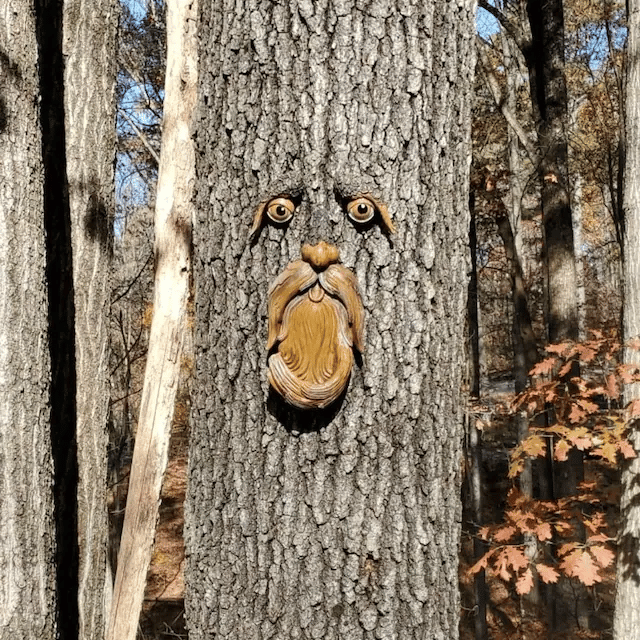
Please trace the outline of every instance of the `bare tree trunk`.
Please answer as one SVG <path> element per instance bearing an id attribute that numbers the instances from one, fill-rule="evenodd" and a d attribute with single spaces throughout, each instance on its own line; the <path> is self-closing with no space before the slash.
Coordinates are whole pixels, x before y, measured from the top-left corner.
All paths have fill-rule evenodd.
<path id="1" fill-rule="evenodd" d="M 56 637 L 55 545 L 52 486 L 53 474 L 50 433 L 50 356 L 48 348 L 48 308 L 45 269 L 46 256 L 44 222 L 42 143 L 39 106 L 38 51 L 35 10 L 32 3 L 8 0 L 0 11 L 0 469 L 0 639 L 37 638 L 52 640 Z"/>
<path id="2" fill-rule="evenodd" d="M 545 237 L 545 256 L 547 267 L 548 289 L 548 335 L 551 343 L 569 339 L 576 340 L 578 335 L 575 257 L 568 176 L 568 150 L 566 130 L 567 120 L 567 92 L 564 74 L 564 22 L 562 0 L 549 0 L 543 4 L 537 0 L 529 0 L 527 7 L 532 34 L 531 47 L 526 56 L 531 77 L 532 101 L 538 127 L 540 155 L 539 173 L 542 192 L 542 203 Z"/>
<path id="3" fill-rule="evenodd" d="M 194 150 L 191 135 L 197 93 L 196 0 L 169 0 L 167 4 L 167 38 L 168 46 L 162 148 L 156 199 L 155 244 L 156 271 L 154 297 L 154 314 L 151 328 L 140 414 L 133 457 L 128 496 L 107 638 L 111 640 L 134 640 L 143 599 L 147 573 L 151 557 L 163 475 L 166 468 L 171 427 L 182 363 L 182 351 L 187 329 L 187 312 L 191 267 L 192 194 L 195 183 Z"/>
<path id="4" fill-rule="evenodd" d="M 626 95 L 626 149 L 624 207 L 624 318 L 624 338 L 628 340 L 640 336 L 640 182 L 638 178 L 640 167 L 640 97 L 637 92 L 640 82 L 640 0 L 628 0 L 627 76 Z M 619 551 L 617 568 L 616 597 L 614 620 L 614 640 L 623 640 L 636 637 L 640 626 L 640 498 L 640 457 L 626 463 L 622 473 L 621 517 L 618 545 Z M 632 425 L 630 437 L 636 451 L 640 451 L 640 426 L 637 420 Z M 625 361 L 631 365 L 640 366 L 640 352 L 628 348 L 625 352 Z M 627 402 L 640 397 L 640 385 L 627 386 L 625 397 Z"/>
<path id="5" fill-rule="evenodd" d="M 114 201 L 115 109 L 115 42 L 117 19 L 115 0 L 64 0 L 65 114 L 67 173 L 72 232 L 73 272 L 76 317 L 75 338 L 77 389 L 76 393 L 78 464 L 78 516 L 79 562 L 78 594 L 80 639 L 99 640 L 105 633 L 105 606 L 107 527 L 106 513 L 108 377 L 108 314 L 110 299 L 110 271 Z"/>
<path id="6" fill-rule="evenodd" d="M 473 519 L 473 548 L 474 560 L 479 559 L 485 551 L 485 545 L 477 534 L 483 523 L 482 509 L 483 505 L 484 481 L 482 471 L 482 435 L 475 423 L 473 415 L 469 413 L 467 428 L 467 478 L 471 515 Z M 468 290 L 467 313 L 469 332 L 470 374 L 469 388 L 471 398 L 480 399 L 480 356 L 477 287 L 477 239 L 475 221 L 475 198 L 472 192 L 469 203 L 470 213 L 469 239 L 471 266 Z M 486 616 L 487 600 L 487 589 L 485 571 L 481 570 L 474 577 L 474 627 L 476 640 L 488 640 L 488 629 Z"/>
<path id="7" fill-rule="evenodd" d="M 460 398 L 468 260 L 468 178 L 470 99 L 474 39 L 473 2 L 465 0 L 393 2 L 360 6 L 326 0 L 284 3 L 260 2 L 207 2 L 201 14 L 202 70 L 195 247 L 197 359 L 185 533 L 188 558 L 186 605 L 190 638 L 370 639 L 459 637 L 458 557 L 463 419 Z M 355 274 L 364 304 L 366 332 L 361 363 L 354 366 L 346 393 L 326 410 L 295 410 L 267 385 L 266 315 L 269 286 L 290 262 L 298 259 L 303 243 L 329 242 L 339 250 L 342 266 Z M 359 225 L 351 205 L 361 200 L 363 216 L 371 206 L 374 219 Z M 292 212 L 290 222 L 271 223 L 258 215 L 265 207 L 278 217 Z M 388 207 L 398 234 L 391 236 L 384 215 Z M 257 224 L 252 240 L 248 237 L 253 218 Z"/>

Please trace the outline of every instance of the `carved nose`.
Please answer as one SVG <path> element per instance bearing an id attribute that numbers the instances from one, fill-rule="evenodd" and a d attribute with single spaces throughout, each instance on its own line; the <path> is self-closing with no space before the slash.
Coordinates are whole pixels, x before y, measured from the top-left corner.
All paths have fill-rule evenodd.
<path id="1" fill-rule="evenodd" d="M 317 271 L 321 271 L 325 269 L 331 264 L 339 262 L 339 251 L 336 247 L 325 242 L 321 241 L 315 245 L 304 244 L 301 250 L 301 258 L 308 263 Z"/>

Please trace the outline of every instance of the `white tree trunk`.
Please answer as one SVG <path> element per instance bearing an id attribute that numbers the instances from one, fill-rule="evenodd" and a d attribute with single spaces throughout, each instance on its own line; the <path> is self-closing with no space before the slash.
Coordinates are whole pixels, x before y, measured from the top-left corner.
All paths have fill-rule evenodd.
<path id="1" fill-rule="evenodd" d="M 177 388 L 180 376 L 182 350 L 185 338 L 191 262 L 192 193 L 195 181 L 194 149 L 191 137 L 193 113 L 197 94 L 197 63 L 196 30 L 197 4 L 195 0 L 168 0 L 167 5 L 167 36 L 168 50 L 166 75 L 162 148 L 157 191 L 155 225 L 156 240 L 155 249 L 156 268 L 153 317 L 139 420 L 132 464 L 131 476 L 107 637 L 111 640 L 134 640 L 144 593 L 147 572 L 151 557 L 163 475 L 166 467 L 170 434 Z"/>
<path id="2" fill-rule="evenodd" d="M 625 340 L 640 336 L 640 178 L 640 94 L 640 0 L 629 0 L 627 59 L 628 70 L 626 104 L 626 153 L 624 203 L 625 228 L 624 242 L 624 313 L 623 331 Z M 614 640 L 630 640 L 640 638 L 640 456 L 626 464 L 622 475 L 621 520 L 617 574 L 616 604 L 614 618 Z M 636 420 L 632 427 L 631 439 L 636 451 L 640 451 L 640 426 Z M 640 352 L 628 349 L 625 353 L 625 361 L 631 364 L 640 364 Z M 640 396 L 640 386 L 627 387 L 625 399 L 629 401 Z"/>

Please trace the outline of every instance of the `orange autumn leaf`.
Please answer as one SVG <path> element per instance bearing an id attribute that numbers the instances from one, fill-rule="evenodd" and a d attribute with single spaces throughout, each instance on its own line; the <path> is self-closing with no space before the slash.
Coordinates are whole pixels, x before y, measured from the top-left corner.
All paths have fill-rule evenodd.
<path id="1" fill-rule="evenodd" d="M 569 421 L 575 424 L 583 420 L 587 415 L 575 402 L 572 406 L 571 411 L 569 415 Z"/>
<path id="2" fill-rule="evenodd" d="M 629 404 L 627 408 L 630 416 L 632 418 L 638 417 L 640 414 L 640 399 L 633 399 Z"/>
<path id="3" fill-rule="evenodd" d="M 539 563 L 535 565 L 539 576 L 542 581 L 546 583 L 556 583 L 560 576 L 559 572 L 554 568 L 548 565 Z"/>
<path id="4" fill-rule="evenodd" d="M 619 390 L 617 380 L 615 374 L 609 374 L 607 381 L 607 393 L 610 399 L 617 399 L 619 395 Z"/>
<path id="5" fill-rule="evenodd" d="M 521 547 L 517 546 L 510 546 L 505 549 L 504 553 L 508 562 L 516 573 L 529 565 L 529 561 Z"/>
<path id="6" fill-rule="evenodd" d="M 561 461 L 566 461 L 568 456 L 567 455 L 571 447 L 566 440 L 562 439 L 557 442 L 555 446 L 554 456 L 556 460 Z"/>
<path id="7" fill-rule="evenodd" d="M 522 446 L 523 451 L 532 457 L 540 457 L 545 455 L 546 451 L 546 447 L 545 440 L 540 436 L 530 436 L 523 441 L 521 446 Z"/>
<path id="8" fill-rule="evenodd" d="M 584 450 L 592 445 L 592 442 L 589 431 L 584 427 L 579 427 L 581 428 L 574 429 L 568 432 L 567 437 L 570 442 L 577 448 L 580 450 Z"/>
<path id="9" fill-rule="evenodd" d="M 493 555 L 493 551 L 490 551 L 483 556 L 468 570 L 470 575 L 474 575 L 484 569 L 486 569 L 488 561 L 491 555 Z"/>
<path id="10" fill-rule="evenodd" d="M 607 442 L 600 447 L 592 451 L 593 455 L 598 455 L 613 464 L 616 462 L 617 452 L 618 448 L 615 444 L 611 442 Z"/>
<path id="11" fill-rule="evenodd" d="M 558 555 L 560 556 L 564 556 L 573 551 L 577 549 L 577 543 L 573 542 L 568 542 L 570 543 L 565 543 L 561 545 L 558 549 Z"/>
<path id="12" fill-rule="evenodd" d="M 601 576 L 598 574 L 597 567 L 590 553 L 584 550 L 576 549 L 563 558 L 560 566 L 569 577 L 574 577 L 587 586 L 591 586 L 597 582 L 602 580 Z"/>
<path id="13" fill-rule="evenodd" d="M 591 401 L 584 398 L 578 398 L 577 402 L 583 410 L 584 409 L 587 413 L 592 413 L 596 412 L 600 409 L 597 404 Z"/>
<path id="14" fill-rule="evenodd" d="M 559 378 L 564 378 L 570 371 L 573 365 L 573 361 L 569 360 L 561 367 L 557 374 Z"/>
<path id="15" fill-rule="evenodd" d="M 576 349 L 579 354 L 581 361 L 585 363 L 591 362 L 597 354 L 596 350 L 586 345 L 582 344 L 576 345 Z"/>
<path id="16" fill-rule="evenodd" d="M 548 522 L 543 522 L 536 527 L 534 531 L 535 534 L 540 541 L 548 540 L 552 538 L 552 531 L 551 526 Z"/>
<path id="17" fill-rule="evenodd" d="M 530 568 L 527 568 L 525 572 L 519 577 L 516 583 L 516 591 L 519 595 L 523 595 L 530 592 L 533 587 L 533 574 Z"/>
<path id="18" fill-rule="evenodd" d="M 622 454 L 624 458 L 628 458 L 627 459 L 636 457 L 636 453 L 631 444 L 626 440 L 621 440 L 618 444 L 618 448 Z"/>
<path id="19" fill-rule="evenodd" d="M 553 369 L 558 359 L 554 357 L 548 357 L 538 363 L 530 370 L 530 376 L 543 375 L 550 373 Z"/>
<path id="20" fill-rule="evenodd" d="M 596 545 L 589 548 L 590 553 L 591 553 L 600 567 L 605 568 L 610 565 L 613 561 L 615 556 L 613 551 L 602 545 Z"/>
<path id="21" fill-rule="evenodd" d="M 510 525 L 508 525 L 496 531 L 493 537 L 496 542 L 503 542 L 507 541 L 513 537 L 516 532 L 516 528 Z"/>
<path id="22" fill-rule="evenodd" d="M 561 355 L 568 349 L 573 346 L 573 343 L 567 341 L 567 342 L 560 343 L 548 345 L 544 349 L 549 353 L 555 353 Z"/>

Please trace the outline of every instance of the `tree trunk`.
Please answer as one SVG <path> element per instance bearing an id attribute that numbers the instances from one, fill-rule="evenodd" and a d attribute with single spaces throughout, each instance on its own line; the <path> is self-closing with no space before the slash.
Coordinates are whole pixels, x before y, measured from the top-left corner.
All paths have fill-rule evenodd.
<path id="1" fill-rule="evenodd" d="M 460 388 L 463 363 L 467 267 L 469 129 L 474 37 L 473 1 L 376 3 L 361 11 L 355 4 L 322 0 L 313 3 L 229 2 L 204 4 L 201 25 L 201 110 L 197 128 L 199 181 L 195 237 L 196 313 L 196 368 L 185 535 L 188 554 L 186 608 L 191 640 L 207 638 L 457 638 L 459 621 L 458 558 L 463 421 Z M 298 410 L 288 405 L 267 383 L 267 303 L 269 286 L 290 262 L 298 260 L 303 242 L 327 241 L 339 249 L 343 267 L 355 273 L 365 309 L 366 337 L 346 392 L 329 408 Z M 372 221 L 359 225 L 352 204 L 365 199 L 376 212 Z M 277 217 L 293 211 L 290 222 L 272 224 L 259 216 L 264 208 Z M 390 236 L 386 205 L 398 233 Z"/>
<path id="2" fill-rule="evenodd" d="M 530 49 L 524 54 L 529 67 L 533 109 L 538 128 L 540 156 L 538 171 L 541 185 L 548 287 L 548 335 L 551 343 L 578 339 L 576 274 L 573 233 L 568 176 L 568 150 L 566 130 L 567 120 L 567 92 L 564 71 L 564 21 L 562 0 L 549 0 L 543 4 L 537 0 L 529 0 L 527 6 L 532 36 Z"/>
<path id="3" fill-rule="evenodd" d="M 486 546 L 477 534 L 483 523 L 482 509 L 483 505 L 482 497 L 484 488 L 482 468 L 482 434 L 475 424 L 475 416 L 468 410 L 467 417 L 467 438 L 466 442 L 468 501 L 465 505 L 470 511 L 473 524 L 472 532 L 473 538 L 473 556 L 475 562 L 486 552 Z M 471 398 L 480 399 L 480 360 L 479 327 L 477 288 L 477 238 L 475 220 L 475 195 L 472 191 L 469 200 L 470 219 L 469 232 L 469 243 L 471 264 L 468 288 L 467 308 L 469 367 L 469 390 Z M 487 589 L 485 571 L 481 569 L 474 577 L 474 627 L 476 640 L 486 640 L 488 636 L 486 613 L 487 605 Z"/>
<path id="4" fill-rule="evenodd" d="M 117 19 L 115 0 L 66 0 L 64 5 L 65 113 L 67 172 L 72 233 L 73 267 L 76 318 L 75 337 L 77 390 L 76 394 L 78 465 L 78 516 L 79 562 L 78 596 L 79 612 L 79 639 L 98 640 L 105 635 L 105 580 L 107 536 L 106 491 L 108 384 L 108 316 L 110 300 L 110 271 L 114 199 L 115 110 L 115 42 Z"/>
<path id="5" fill-rule="evenodd" d="M 133 456 L 126 510 L 107 636 L 108 640 L 135 640 L 147 575 L 151 558 L 163 476 L 167 465 L 170 434 L 182 364 L 182 351 L 187 330 L 187 312 L 191 267 L 192 194 L 195 183 L 195 163 L 192 139 L 192 123 L 197 93 L 197 50 L 195 29 L 197 10 L 196 0 L 169 0 L 167 4 L 167 37 L 168 49 L 166 75 L 162 147 L 156 199 L 155 224 L 156 241 L 155 246 L 156 271 L 154 287 L 154 312 L 151 329 L 138 427 Z"/>
<path id="6" fill-rule="evenodd" d="M 625 232 L 624 237 L 624 308 L 623 315 L 625 340 L 636 338 L 640 335 L 640 182 L 638 178 L 640 167 L 640 97 L 637 92 L 640 81 L 640 0 L 628 0 L 627 85 L 625 124 L 626 128 L 626 151 L 624 203 Z M 625 464 L 622 474 L 621 521 L 618 544 L 619 551 L 617 568 L 616 597 L 614 620 L 614 640 L 621 640 L 636 637 L 640 626 L 640 498 L 640 458 L 636 457 Z M 640 451 L 640 425 L 637 419 L 632 425 L 630 437 L 636 451 Z M 628 348 L 625 352 L 625 359 L 628 364 L 640 366 L 640 351 Z M 640 397 L 640 385 L 627 386 L 625 397 L 627 402 Z"/>
<path id="7" fill-rule="evenodd" d="M 0 611 L 0 638 L 39 638 L 51 640 L 56 637 L 55 556 L 55 529 L 51 488 L 53 476 L 50 433 L 50 356 L 48 348 L 48 309 L 45 273 L 46 254 L 44 222 L 42 143 L 39 106 L 38 52 L 35 11 L 31 3 L 9 0 L 2 9 L 0 21 L 0 457 Z"/>

